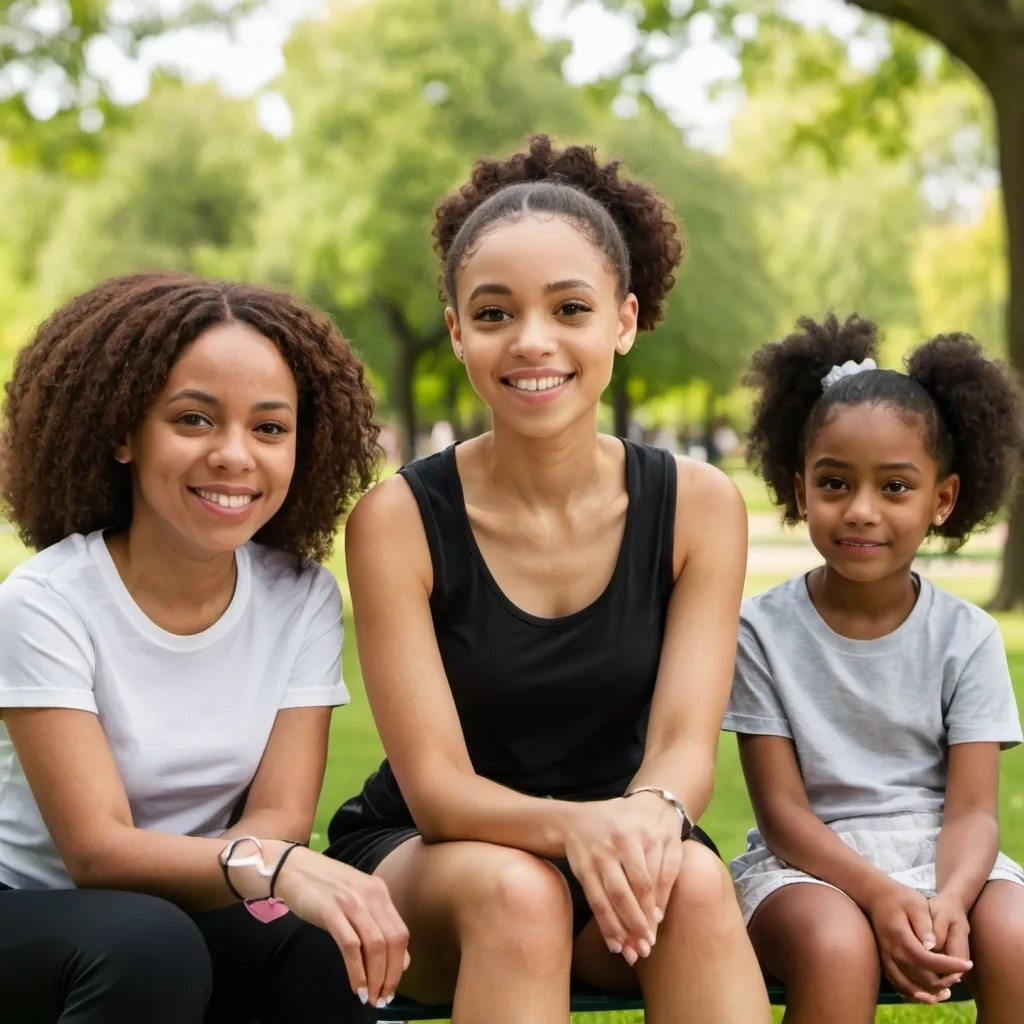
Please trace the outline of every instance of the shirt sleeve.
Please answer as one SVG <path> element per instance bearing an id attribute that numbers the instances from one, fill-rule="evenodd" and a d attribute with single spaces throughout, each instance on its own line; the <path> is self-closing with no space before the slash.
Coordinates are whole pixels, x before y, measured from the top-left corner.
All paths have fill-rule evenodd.
<path id="1" fill-rule="evenodd" d="M 308 606 L 306 635 L 298 654 L 279 708 L 322 706 L 338 706 L 349 703 L 350 697 L 342 679 L 341 657 L 343 641 L 342 598 L 337 581 L 327 569 L 319 567 L 307 598 Z"/>
<path id="2" fill-rule="evenodd" d="M 85 625 L 71 604 L 43 581 L 29 577 L 11 577 L 0 588 L 0 708 L 40 707 L 72 709 L 98 713 L 94 695 L 95 649 Z"/>
<path id="3" fill-rule="evenodd" d="M 751 735 L 768 735 L 792 738 L 792 732 L 787 716 L 779 699 L 765 653 L 753 627 L 744 619 L 740 623 L 733 684 L 722 728 L 726 731 Z"/>
<path id="4" fill-rule="evenodd" d="M 966 663 L 955 686 L 946 715 L 947 740 L 950 745 L 971 742 L 998 742 L 1003 750 L 1023 742 L 1021 726 L 1003 641 L 998 626 L 994 626 Z"/>

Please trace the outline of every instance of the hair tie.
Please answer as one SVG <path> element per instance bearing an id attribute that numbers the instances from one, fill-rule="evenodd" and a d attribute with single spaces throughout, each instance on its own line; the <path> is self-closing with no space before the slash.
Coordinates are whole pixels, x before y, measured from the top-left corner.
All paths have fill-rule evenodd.
<path id="1" fill-rule="evenodd" d="M 847 377 L 856 375 L 869 370 L 877 370 L 877 365 L 874 359 L 868 357 L 859 363 L 849 360 L 840 365 L 834 366 L 821 380 L 822 389 L 826 390 L 839 381 Z"/>

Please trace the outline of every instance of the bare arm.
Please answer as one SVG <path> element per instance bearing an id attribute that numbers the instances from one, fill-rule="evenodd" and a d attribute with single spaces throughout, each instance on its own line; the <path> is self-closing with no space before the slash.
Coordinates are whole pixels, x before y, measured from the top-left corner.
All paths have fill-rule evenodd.
<path id="1" fill-rule="evenodd" d="M 333 709 L 329 707 L 298 707 L 279 710 L 266 748 L 248 793 L 243 814 L 237 823 L 224 833 L 224 839 L 248 835 L 308 843 L 311 833 L 326 766 L 330 725 Z"/>
<path id="2" fill-rule="evenodd" d="M 346 529 L 346 556 L 359 655 L 368 697 L 383 745 L 418 828 L 427 841 L 471 839 L 523 849 L 548 857 L 564 857 L 567 821 L 575 807 L 567 802 L 524 796 L 474 773 L 456 709 L 437 646 L 429 604 L 433 581 L 429 550 L 414 497 L 404 479 L 397 475 L 377 486 L 360 501 L 349 518 Z"/>
<path id="3" fill-rule="evenodd" d="M 889 878 L 848 846 L 813 813 L 808 801 L 792 741 L 786 737 L 741 735 L 738 739 L 742 767 L 759 829 L 767 845 L 777 857 L 807 873 L 831 883 L 851 897 L 862 909 L 866 909 L 882 890 L 893 884 Z"/>
<path id="4" fill-rule="evenodd" d="M 937 845 L 936 884 L 938 894 L 953 898 L 965 913 L 970 910 L 986 882 L 998 853 L 999 833 L 998 819 L 999 747 L 997 743 L 957 743 L 949 747 L 948 778 L 942 828 Z"/>
<path id="5" fill-rule="evenodd" d="M 712 797 L 718 739 L 733 676 L 738 620 L 747 558 L 747 516 L 741 496 L 725 475 L 706 465 L 680 459 L 675 539 L 677 578 L 669 605 L 665 637 L 653 701 L 643 762 L 632 783 L 669 789 L 680 798 L 694 822 L 704 813 Z"/>
<path id="6" fill-rule="evenodd" d="M 8 709 L 4 713 L 4 720 L 45 823 L 74 882 L 81 887 L 123 889 L 163 896 L 196 911 L 226 905 L 235 900 L 226 886 L 218 859 L 225 840 L 172 835 L 135 828 L 124 787 L 98 718 L 90 712 L 45 708 Z M 260 839 L 307 841 L 323 775 L 330 708 L 303 708 L 279 711 L 265 754 L 253 782 L 245 815 L 231 832 L 236 835 L 256 834 Z M 266 895 L 267 881 L 243 868 L 231 872 L 236 885 L 247 897 Z M 266 848 L 270 864 L 285 846 L 272 841 Z"/>

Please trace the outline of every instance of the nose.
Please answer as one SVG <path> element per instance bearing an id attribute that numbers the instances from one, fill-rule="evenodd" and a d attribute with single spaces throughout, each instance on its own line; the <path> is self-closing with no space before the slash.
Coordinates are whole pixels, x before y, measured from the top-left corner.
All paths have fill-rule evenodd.
<path id="1" fill-rule="evenodd" d="M 852 492 L 844 513 L 844 520 L 851 525 L 874 525 L 878 523 L 880 516 L 876 489 L 870 486 L 862 486 Z"/>
<path id="2" fill-rule="evenodd" d="M 208 457 L 210 465 L 214 468 L 233 473 L 243 473 L 255 469 L 255 460 L 253 456 L 249 430 L 243 425 L 225 427 L 214 436 L 214 441 Z"/>
<path id="3" fill-rule="evenodd" d="M 511 353 L 526 360 L 533 360 L 550 355 L 557 350 L 558 346 L 552 327 L 540 313 L 522 315 L 519 320 L 519 328 L 515 335 L 510 348 Z"/>

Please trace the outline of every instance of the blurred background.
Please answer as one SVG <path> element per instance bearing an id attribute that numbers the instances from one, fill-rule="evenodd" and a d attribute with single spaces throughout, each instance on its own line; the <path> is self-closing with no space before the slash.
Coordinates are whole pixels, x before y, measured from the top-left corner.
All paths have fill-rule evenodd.
<path id="1" fill-rule="evenodd" d="M 601 412 L 604 428 L 722 464 L 744 491 L 751 514 L 750 593 L 817 563 L 801 532 L 782 531 L 760 483 L 742 468 L 741 440 L 750 405 L 738 377 L 754 347 L 789 330 L 796 316 L 858 312 L 883 324 L 887 366 L 933 332 L 964 329 L 1020 369 L 1024 361 L 1024 6 L 1013 0 L 213 0 L 0 0 L 0 381 L 39 320 L 61 300 L 111 274 L 165 266 L 290 288 L 332 314 L 368 364 L 392 466 L 486 428 L 486 417 L 449 350 L 429 233 L 434 202 L 464 179 L 477 156 L 507 154 L 534 131 L 592 145 L 659 186 L 684 223 L 688 252 L 665 323 L 621 361 Z M 920 565 L 941 584 L 1005 613 L 1024 596 L 1024 519 L 1010 515 L 954 557 L 930 548 Z M 351 645 L 345 659 L 355 706 L 339 716 L 321 823 L 379 756 Z M 726 742 L 721 784 L 710 817 L 727 853 L 737 852 L 750 817 L 731 744 Z M 1003 780 L 1009 853 L 1024 857 L 1023 766 Z M 1024 683 L 1024 616 L 1002 614 L 1014 672 Z M 28 554 L 0 522 L 0 577 Z"/>

